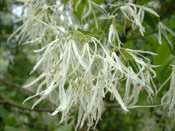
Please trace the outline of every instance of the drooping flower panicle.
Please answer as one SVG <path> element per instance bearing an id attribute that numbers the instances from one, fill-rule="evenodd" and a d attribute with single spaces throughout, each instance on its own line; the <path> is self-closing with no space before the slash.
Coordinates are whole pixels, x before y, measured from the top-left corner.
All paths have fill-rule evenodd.
<path id="1" fill-rule="evenodd" d="M 170 82 L 169 90 L 164 94 L 164 95 L 161 100 L 161 104 L 165 106 L 164 107 L 168 108 L 169 112 L 169 116 L 170 115 L 172 111 L 175 107 L 175 65 L 172 65 L 172 72 L 169 77 L 162 85 L 159 89 L 158 91 L 159 91 L 161 90 L 164 85 L 165 87 L 165 85 L 169 80 Z"/>
<path id="2" fill-rule="evenodd" d="M 139 95 L 142 90 L 146 91 L 150 99 L 156 94 L 157 90 L 152 78 L 157 76 L 150 61 L 144 54 L 151 55 L 157 55 L 149 51 L 135 50 L 121 47 L 124 46 L 120 39 L 120 33 L 113 22 L 114 16 L 109 14 L 97 4 L 91 0 L 87 0 L 88 6 L 84 7 L 81 19 L 79 22 L 74 13 L 74 11 L 78 11 L 78 7 L 82 0 L 78 0 L 74 7 L 74 1 L 70 0 L 69 2 L 68 9 L 60 2 L 48 4 L 45 0 L 27 0 L 29 1 L 19 0 L 25 4 L 26 12 L 22 19 L 23 25 L 16 30 L 12 36 L 17 33 L 17 38 L 20 39 L 20 43 L 27 44 L 38 44 L 40 48 L 33 51 L 36 53 L 41 54 L 38 61 L 31 72 L 38 70 L 42 73 L 30 83 L 24 86 L 24 89 L 39 83 L 36 92 L 36 94 L 26 99 L 25 102 L 35 97 L 39 97 L 39 99 L 33 104 L 32 109 L 43 100 L 48 98 L 58 106 L 51 115 L 55 115 L 60 111 L 62 115 L 60 122 L 65 122 L 71 119 L 76 122 L 74 125 L 76 130 L 82 127 L 86 122 L 89 129 L 94 126 L 96 126 L 100 119 L 104 109 L 104 101 L 107 93 L 111 94 L 112 98 L 115 98 L 123 110 L 127 112 L 129 108 L 132 108 L 138 103 Z M 126 19 L 131 20 L 133 28 L 138 27 L 142 35 L 144 35 L 145 29 L 142 24 L 144 17 L 144 11 L 151 13 L 157 17 L 160 17 L 156 12 L 149 8 L 137 5 L 129 1 L 128 3 L 120 5 L 120 9 Z M 112 22 L 109 27 L 107 38 L 96 36 L 92 34 L 87 34 L 80 31 L 84 29 L 86 24 L 85 20 L 92 14 L 94 20 L 89 20 L 95 23 L 97 32 L 99 28 L 98 21 L 95 10 L 97 10 L 103 14 L 108 20 Z M 78 112 L 76 117 L 72 117 L 72 114 L 77 111 Z M 161 26 L 161 30 L 166 27 Z M 122 91 L 125 95 L 120 95 Z M 171 31 L 166 28 L 169 32 Z"/>

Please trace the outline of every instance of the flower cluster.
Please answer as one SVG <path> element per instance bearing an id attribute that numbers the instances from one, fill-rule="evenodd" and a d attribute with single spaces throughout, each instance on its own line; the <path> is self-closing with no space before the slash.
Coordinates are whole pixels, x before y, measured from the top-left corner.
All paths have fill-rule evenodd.
<path id="1" fill-rule="evenodd" d="M 142 24 L 142 22 L 144 18 L 144 12 L 146 11 L 156 16 L 156 17 L 160 17 L 159 16 L 156 12 L 151 9 L 144 6 L 137 5 L 132 3 L 132 0 L 128 0 L 130 1 L 126 4 L 120 7 L 121 10 L 125 17 L 132 22 L 133 26 L 134 29 L 135 27 L 135 25 L 139 27 L 140 33 L 144 36 L 145 29 Z M 139 12 L 138 10 L 139 8 Z"/>
<path id="2" fill-rule="evenodd" d="M 78 21 L 74 15 L 74 10 L 73 1 L 71 0 L 67 9 L 61 2 L 49 3 L 44 0 L 19 0 L 23 3 L 27 13 L 22 17 L 23 25 L 17 29 L 12 36 L 16 34 L 21 43 L 26 44 L 30 43 L 31 44 L 39 43 L 40 48 L 33 51 L 36 53 L 40 53 L 41 55 L 39 60 L 31 72 L 32 73 L 40 67 L 41 74 L 32 82 L 23 87 L 27 88 L 39 82 L 39 84 L 35 95 L 26 99 L 25 102 L 34 97 L 40 97 L 33 105 L 32 108 L 33 108 L 44 99 L 48 98 L 58 106 L 51 115 L 56 115 L 59 111 L 63 114 L 60 122 L 65 122 L 71 120 L 76 122 L 75 127 L 77 129 L 81 128 L 86 122 L 90 130 L 90 127 L 96 126 L 100 119 L 104 108 L 104 100 L 107 93 L 111 94 L 111 97 L 116 99 L 116 100 L 120 105 L 123 110 L 127 112 L 128 108 L 132 108 L 136 105 L 139 98 L 139 94 L 143 90 L 148 93 L 149 98 L 153 97 L 157 91 L 156 87 L 152 79 L 157 76 L 150 61 L 144 54 L 151 55 L 156 55 L 156 54 L 148 51 L 134 50 L 122 47 L 123 45 L 118 31 L 114 23 L 116 18 L 108 13 L 97 4 L 91 0 L 88 0 L 88 6 L 84 8 L 82 20 Z M 92 13 L 97 31 L 99 27 L 95 10 L 97 10 L 107 17 L 113 22 L 109 25 L 108 38 L 98 37 L 84 33 L 77 29 L 79 28 L 83 29 L 82 25 L 85 18 L 86 18 Z M 130 0 L 129 3 L 120 5 L 120 9 L 126 19 L 129 19 L 133 25 L 133 30 L 137 25 L 142 36 L 145 30 L 142 24 L 144 16 L 144 11 L 148 11 L 157 17 L 160 17 L 156 12 L 151 9 L 144 6 L 135 5 Z M 75 6 L 75 11 L 79 11 L 77 9 L 82 0 L 79 0 Z M 78 111 L 77 115 L 73 117 L 73 112 Z M 162 30 L 168 29 L 163 26 L 160 26 Z"/>
<path id="3" fill-rule="evenodd" d="M 172 72 L 168 79 L 165 81 L 159 89 L 158 91 L 159 91 L 161 90 L 164 85 L 165 87 L 165 84 L 169 81 L 170 81 L 170 85 L 169 89 L 164 95 L 161 100 L 162 105 L 166 105 L 164 107 L 168 108 L 169 112 L 170 115 L 173 109 L 174 109 L 175 105 L 174 100 L 175 102 L 175 65 L 172 65 Z"/>
<path id="4" fill-rule="evenodd" d="M 173 37 L 175 37 L 175 33 L 161 22 L 159 22 L 158 27 L 158 38 L 159 44 L 162 44 L 162 41 L 161 34 L 164 36 L 169 45 L 170 45 L 171 49 L 173 49 L 173 45 L 171 41 L 169 40 L 167 32 L 171 33 Z"/>

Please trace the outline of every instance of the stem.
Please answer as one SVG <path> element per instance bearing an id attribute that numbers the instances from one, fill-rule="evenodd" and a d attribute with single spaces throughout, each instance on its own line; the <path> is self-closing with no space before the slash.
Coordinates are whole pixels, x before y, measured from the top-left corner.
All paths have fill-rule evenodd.
<path id="1" fill-rule="evenodd" d="M 35 93 L 31 91 L 21 87 L 21 86 L 18 85 L 10 82 L 6 80 L 0 78 L 0 82 L 8 86 L 12 87 L 23 90 L 27 95 L 31 95 L 35 94 Z M 45 101 L 55 107 L 57 107 L 57 105 L 49 100 L 50 99 L 44 99 Z"/>
<path id="2" fill-rule="evenodd" d="M 0 99 L 0 103 L 3 104 L 5 104 L 19 109 L 31 111 L 44 112 L 52 112 L 55 111 L 51 109 L 37 108 L 31 109 L 31 108 L 23 106 L 18 105 L 11 102 L 7 99 L 1 94 L 0 93 L 0 97 L 3 99 Z"/>
<path id="3" fill-rule="evenodd" d="M 138 36 L 127 39 L 126 42 L 132 40 L 138 39 L 138 38 L 142 37 L 142 38 L 153 34 L 158 31 L 157 30 L 150 32 L 144 35 L 145 36 L 139 35 Z"/>

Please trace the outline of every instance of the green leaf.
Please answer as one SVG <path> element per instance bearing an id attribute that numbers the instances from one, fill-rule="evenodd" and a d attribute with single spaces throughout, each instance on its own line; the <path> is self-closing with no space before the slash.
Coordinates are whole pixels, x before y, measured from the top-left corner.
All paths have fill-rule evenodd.
<path id="1" fill-rule="evenodd" d="M 154 57 L 154 65 L 161 65 L 160 67 L 156 68 L 155 68 L 157 75 L 158 80 L 162 82 L 166 80 L 170 74 L 171 73 L 171 69 L 170 66 L 173 62 L 174 60 L 175 62 L 175 57 L 172 55 L 168 45 L 164 40 L 163 43 L 163 44 L 159 46 L 156 53 L 158 54 L 158 55 Z"/>
<path id="2" fill-rule="evenodd" d="M 152 15 L 146 12 L 145 11 L 144 21 L 150 26 L 152 30 L 155 30 L 156 28 L 156 22 L 153 18 Z"/>

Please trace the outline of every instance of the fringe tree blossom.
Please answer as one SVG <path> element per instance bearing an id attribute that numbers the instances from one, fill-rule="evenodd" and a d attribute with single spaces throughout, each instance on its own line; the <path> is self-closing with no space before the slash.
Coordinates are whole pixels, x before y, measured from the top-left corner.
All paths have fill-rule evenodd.
<path id="1" fill-rule="evenodd" d="M 72 120 L 76 130 L 81 129 L 86 123 L 89 129 L 96 126 L 101 118 L 104 108 L 106 93 L 111 94 L 111 97 L 116 100 L 124 111 L 127 112 L 129 108 L 133 108 L 138 103 L 139 95 L 142 90 L 146 91 L 150 99 L 156 94 L 157 90 L 153 80 L 156 74 L 150 61 L 144 54 L 151 55 L 156 55 L 156 54 L 148 51 L 134 50 L 122 47 L 122 43 L 117 29 L 116 28 L 114 23 L 111 22 L 106 36 L 109 38 L 97 37 L 93 34 L 89 35 L 78 30 L 78 29 L 83 30 L 84 19 L 90 16 L 90 13 L 92 13 L 97 32 L 99 27 L 96 15 L 94 9 L 96 9 L 106 16 L 109 14 L 92 0 L 88 0 L 88 7 L 84 7 L 81 19 L 79 22 L 74 13 L 74 8 L 76 12 L 82 0 L 78 0 L 74 7 L 73 4 L 74 1 L 69 1 L 68 9 L 61 2 L 57 4 L 47 2 L 44 0 L 19 0 L 24 3 L 24 8 L 26 8 L 27 12 L 21 20 L 23 21 L 23 25 L 16 30 L 12 36 L 16 35 L 22 44 L 39 44 L 40 49 L 34 50 L 34 52 L 40 54 L 40 58 L 31 72 L 32 73 L 40 68 L 41 73 L 37 78 L 30 83 L 24 86 L 25 89 L 38 83 L 36 94 L 26 99 L 25 102 L 37 96 L 38 98 L 31 108 L 33 108 L 47 97 L 54 103 L 58 105 L 54 112 L 49 115 L 55 115 L 59 112 L 63 113 L 60 122 L 60 123 Z M 125 18 L 130 20 L 134 26 L 138 26 L 142 36 L 145 30 L 142 24 L 144 17 L 144 11 L 147 11 L 158 17 L 160 16 L 151 9 L 144 6 L 135 5 L 130 0 L 128 3 L 121 6 L 120 8 Z M 161 30 L 166 30 L 170 32 L 170 30 L 164 26 L 161 25 Z M 112 17 L 109 17 L 109 21 L 116 18 Z M 119 51 L 119 55 L 115 53 Z M 125 95 L 121 95 L 123 91 Z M 78 114 L 75 116 L 75 111 Z"/>
<path id="2" fill-rule="evenodd" d="M 123 43 L 121 42 L 119 36 L 118 32 L 113 24 L 111 24 L 109 30 L 108 40 L 111 45 L 116 45 L 114 44 L 116 41 L 117 38 L 118 45 L 119 49 Z"/>
<path id="3" fill-rule="evenodd" d="M 156 12 L 149 8 L 144 6 L 137 5 L 132 3 L 132 0 L 129 0 L 129 2 L 122 6 L 120 8 L 125 17 L 132 22 L 133 26 L 133 30 L 135 27 L 134 25 L 138 26 L 141 34 L 142 34 L 143 37 L 144 35 L 145 29 L 142 24 L 142 22 L 144 18 L 144 11 L 146 11 L 156 16 L 156 17 L 160 17 L 159 16 Z M 139 8 L 139 12 L 138 10 Z"/>
<path id="4" fill-rule="evenodd" d="M 95 9 L 96 9 L 102 13 L 103 15 L 107 16 L 108 15 L 106 11 L 97 4 L 91 0 L 87 0 L 88 2 L 88 6 L 89 4 L 88 8 L 86 5 L 84 8 L 82 14 L 82 20 L 83 20 L 90 15 L 91 12 L 92 14 L 93 15 L 97 30 L 98 30 L 98 23 L 97 18 L 95 12 L 94 8 Z M 75 10 L 77 11 L 78 6 L 81 2 L 81 0 L 78 0 L 77 4 L 76 2 Z"/>
<path id="5" fill-rule="evenodd" d="M 149 52 L 139 51 L 121 48 L 120 52 L 124 56 L 121 58 L 118 57 L 115 52 L 110 52 L 104 47 L 100 41 L 92 37 L 88 41 L 83 43 L 83 45 L 72 39 L 67 40 L 57 39 L 50 43 L 45 48 L 39 51 L 44 51 L 43 55 L 38 63 L 34 67 L 33 71 L 40 67 L 44 69 L 42 74 L 36 79 L 24 87 L 26 88 L 32 85 L 41 80 L 42 81 L 38 88 L 37 93 L 33 96 L 29 97 L 26 101 L 37 96 L 41 97 L 34 103 L 33 108 L 42 100 L 48 97 L 52 98 L 53 100 L 57 100 L 56 102 L 60 106 L 50 115 L 55 115 L 59 112 L 62 112 L 62 118 L 60 122 L 66 121 L 67 116 L 70 111 L 71 107 L 75 107 L 78 106 L 79 112 L 78 121 L 82 121 L 79 123 L 77 123 L 76 127 L 82 127 L 88 118 L 88 126 L 91 127 L 94 125 L 94 121 L 96 121 L 95 126 L 101 118 L 104 103 L 103 100 L 107 92 L 110 92 L 112 96 L 116 99 L 123 109 L 123 110 L 128 111 L 127 106 L 136 104 L 138 100 L 140 89 L 144 88 L 148 93 L 150 97 L 154 94 L 152 87 L 150 85 L 148 78 L 148 84 L 146 80 L 147 75 L 147 71 L 151 72 L 155 74 L 150 63 L 148 59 L 144 58 L 140 53 L 151 53 Z M 126 94 L 124 102 L 119 92 L 120 90 L 120 83 L 126 78 L 131 80 L 127 83 L 126 88 L 127 96 Z M 132 59 L 138 71 L 134 72 L 132 68 L 127 68 L 129 67 L 123 63 L 128 61 L 128 59 Z M 133 86 L 133 92 L 129 87 Z M 132 91 L 132 95 L 129 97 L 130 91 Z M 125 57 L 125 55 L 131 56 L 129 58 Z M 138 58 L 138 56 L 142 56 L 142 58 Z M 46 88 L 42 87 L 46 84 Z M 104 54 L 99 53 L 104 51 Z M 52 91 L 54 95 L 52 97 Z M 68 86 L 66 85 L 68 82 Z"/>
<path id="6" fill-rule="evenodd" d="M 158 91 L 160 91 L 165 84 L 169 81 L 170 81 L 170 85 L 169 89 L 164 95 L 161 100 L 162 105 L 166 105 L 164 106 L 167 107 L 169 111 L 169 115 L 170 115 L 175 106 L 175 65 L 172 65 L 172 72 L 168 79 L 165 81 L 159 89 Z"/>
<path id="7" fill-rule="evenodd" d="M 162 34 L 167 41 L 171 48 L 172 49 L 173 49 L 173 45 L 171 41 L 169 40 L 167 32 L 171 33 L 173 37 L 175 37 L 175 33 L 161 22 L 159 22 L 158 25 L 158 38 L 159 44 L 162 44 L 162 37 L 161 36 Z"/>

